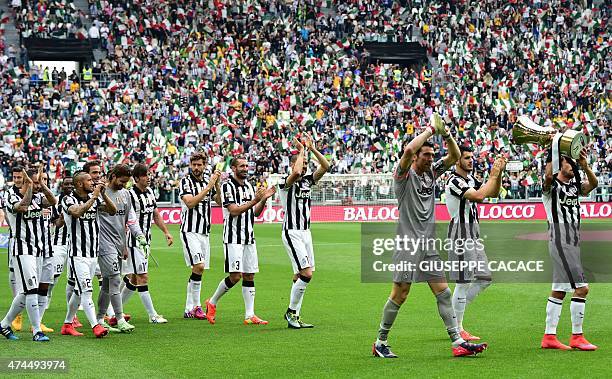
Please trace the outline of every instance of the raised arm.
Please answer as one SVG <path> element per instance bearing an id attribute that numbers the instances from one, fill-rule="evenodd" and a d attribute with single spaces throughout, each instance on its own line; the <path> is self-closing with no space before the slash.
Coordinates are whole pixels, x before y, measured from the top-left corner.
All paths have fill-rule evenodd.
<path id="1" fill-rule="evenodd" d="M 113 202 L 108 196 L 105 191 L 105 186 L 106 185 L 102 184 L 97 185 L 102 188 L 101 189 L 100 191 L 102 195 L 102 198 L 104 202 L 100 207 L 100 209 L 104 211 L 110 215 L 114 215 L 117 213 L 117 209 L 115 204 Z"/>
<path id="2" fill-rule="evenodd" d="M 225 194 L 225 200 L 226 204 L 225 205 L 229 212 L 231 216 L 238 216 L 246 212 L 250 209 L 254 207 L 262 200 L 265 195 L 265 189 L 259 188 L 256 192 L 254 198 L 248 202 L 241 205 L 238 205 L 234 202 L 232 194 Z"/>
<path id="3" fill-rule="evenodd" d="M 543 182 L 542 189 L 544 193 L 548 193 L 549 192 L 553 182 L 552 166 L 552 162 L 547 162 L 545 168 L 544 180 Z"/>
<path id="4" fill-rule="evenodd" d="M 454 138 L 450 134 L 447 129 L 447 134 L 443 136 L 443 137 L 447 144 L 448 153 L 443 159 L 445 169 L 449 168 L 457 162 L 461 158 L 461 153 L 459 148 Z"/>
<path id="5" fill-rule="evenodd" d="M 465 198 L 471 201 L 478 202 L 482 202 L 485 198 L 498 196 L 501 186 L 502 174 L 507 163 L 505 157 L 501 157 L 496 159 L 490 173 L 490 175 L 486 183 L 477 190 L 470 188 L 465 192 L 464 197 Z"/>
<path id="6" fill-rule="evenodd" d="M 195 195 L 189 194 L 185 194 L 181 197 L 187 207 L 191 209 L 195 208 L 208 194 L 214 187 L 215 189 L 216 184 L 219 179 L 221 173 L 216 170 L 213 174 L 208 184 L 202 191 Z"/>
<path id="7" fill-rule="evenodd" d="M 14 211 L 18 213 L 25 213 L 28 209 L 31 204 L 33 193 L 33 183 L 25 171 L 22 171 L 23 176 L 24 180 L 23 185 L 26 191 L 22 199 L 19 203 L 14 206 Z"/>
<path id="8" fill-rule="evenodd" d="M 427 129 L 418 135 L 408 143 L 405 147 L 401 158 L 399 164 L 399 170 L 397 174 L 401 176 L 404 173 L 408 170 L 412 162 L 413 158 L 416 153 L 422 146 L 434 133 L 434 129 L 429 127 Z"/>
<path id="9" fill-rule="evenodd" d="M 598 180 L 597 178 L 588 164 L 587 159 L 587 149 L 586 146 L 581 152 L 579 160 L 578 158 L 578 163 L 580 167 L 585 173 L 587 177 L 587 181 L 581 183 L 581 193 L 584 197 L 587 195 L 598 186 Z"/>
<path id="10" fill-rule="evenodd" d="M 42 201 L 42 206 L 45 208 L 51 207 L 56 205 L 58 201 L 57 200 L 47 185 L 46 180 L 42 180 L 43 174 L 43 167 L 44 166 L 40 165 L 38 171 L 38 176 L 42 192 L 45 196 Z"/>
<path id="11" fill-rule="evenodd" d="M 306 148 L 314 154 L 319 164 L 318 169 L 314 172 L 313 176 L 315 183 L 319 181 L 330 168 L 330 164 L 328 160 L 317 150 L 313 140 L 309 135 L 306 135 Z"/>
<path id="12" fill-rule="evenodd" d="M 298 150 L 297 157 L 290 175 L 287 178 L 285 184 L 286 188 L 290 188 L 300 176 L 302 174 L 304 162 L 304 147 L 298 139 L 294 137 L 292 141 L 294 145 Z"/>
<path id="13" fill-rule="evenodd" d="M 261 200 L 255 205 L 254 209 L 254 213 L 256 217 L 259 217 L 263 211 L 265 207 L 267 199 L 274 195 L 275 191 L 276 191 L 275 187 L 271 187 L 271 188 L 264 190 L 264 194 Z"/>
<path id="14" fill-rule="evenodd" d="M 101 190 L 100 186 L 96 186 L 94 190 L 93 195 L 87 202 L 80 204 L 75 204 L 69 205 L 67 211 L 72 217 L 79 218 L 83 216 L 93 205 L 97 201 L 100 194 L 100 190 Z"/>

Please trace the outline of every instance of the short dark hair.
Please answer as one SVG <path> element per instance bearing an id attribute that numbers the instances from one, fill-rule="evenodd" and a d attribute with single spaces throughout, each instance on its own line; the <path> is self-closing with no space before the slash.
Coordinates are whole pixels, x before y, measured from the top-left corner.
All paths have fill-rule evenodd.
<path id="1" fill-rule="evenodd" d="M 433 149 L 434 147 L 433 143 L 429 142 L 430 141 L 425 141 L 420 148 L 416 151 L 416 155 L 418 156 L 421 151 L 423 147 L 429 147 Z"/>
<path id="2" fill-rule="evenodd" d="M 11 171 L 14 175 L 14 173 L 19 173 L 23 171 L 24 169 L 24 167 L 19 165 L 15 166 L 14 166 Z"/>
<path id="3" fill-rule="evenodd" d="M 459 149 L 462 156 L 463 154 L 464 153 L 468 152 L 472 153 L 473 151 L 473 149 L 472 148 L 468 146 L 462 146 L 464 145 L 460 146 L 459 145 Z"/>
<path id="4" fill-rule="evenodd" d="M 206 155 L 201 152 L 194 152 L 190 157 L 190 163 L 194 162 L 195 161 L 201 160 L 205 163 L 207 160 Z"/>
<path id="5" fill-rule="evenodd" d="M 114 176 L 115 177 L 130 177 L 132 176 L 132 172 L 129 166 L 124 164 L 117 164 L 110 170 L 108 174 L 108 178 L 110 179 Z"/>
<path id="6" fill-rule="evenodd" d="M 80 171 L 75 172 L 72 178 L 73 178 L 73 183 L 76 188 L 76 184 L 82 182 L 83 180 L 84 175 L 89 173 L 83 170 L 78 170 Z"/>
<path id="7" fill-rule="evenodd" d="M 31 178 L 36 175 L 38 174 L 38 170 L 34 168 L 29 168 L 26 172 L 29 177 Z"/>
<path id="8" fill-rule="evenodd" d="M 245 156 L 243 155 L 238 155 L 234 157 L 233 157 L 230 162 L 230 166 L 232 167 L 236 167 L 239 159 L 240 160 L 242 159 L 246 160 Z"/>
<path id="9" fill-rule="evenodd" d="M 134 178 L 138 178 L 149 175 L 148 174 L 148 167 L 141 163 L 137 163 L 132 170 L 132 175 Z"/>
<path id="10" fill-rule="evenodd" d="M 96 166 L 100 166 L 101 168 L 101 161 L 97 160 L 93 160 L 86 162 L 83 166 L 82 170 L 89 174 L 91 168 Z"/>

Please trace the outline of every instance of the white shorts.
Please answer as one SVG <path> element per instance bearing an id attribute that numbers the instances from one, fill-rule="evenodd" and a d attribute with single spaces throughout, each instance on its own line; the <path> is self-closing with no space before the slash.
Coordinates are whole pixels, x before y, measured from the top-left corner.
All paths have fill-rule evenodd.
<path id="1" fill-rule="evenodd" d="M 99 269 L 101 273 L 102 277 L 107 278 L 115 275 L 119 275 L 121 272 L 121 268 L 120 261 L 119 257 L 115 254 L 111 254 L 109 255 L 99 256 L 97 261 Z"/>
<path id="2" fill-rule="evenodd" d="M 92 278 L 94 277 L 96 268 L 97 258 L 81 257 L 70 257 L 69 259 L 72 272 L 74 276 L 75 284 L 75 291 L 79 295 L 85 292 L 91 292 L 93 288 L 92 285 Z"/>
<path id="3" fill-rule="evenodd" d="M 42 283 L 49 284 L 53 283 L 55 274 L 55 261 L 56 263 L 55 257 L 46 257 L 42 259 L 42 263 L 40 264 L 40 268 L 39 272 L 40 272 L 39 282 Z"/>
<path id="4" fill-rule="evenodd" d="M 37 257 L 28 255 L 23 255 L 19 256 L 13 256 L 12 258 L 15 275 L 16 289 L 16 293 L 26 293 L 27 291 L 36 290 L 39 284 Z"/>
<path id="5" fill-rule="evenodd" d="M 293 268 L 295 275 L 303 269 L 310 268 L 314 271 L 315 269 L 315 264 L 311 233 L 311 230 L 286 230 L 282 232 L 282 239 Z"/>
<path id="6" fill-rule="evenodd" d="M 210 251 L 209 236 L 203 234 L 192 232 L 181 232 L 181 239 L 183 247 L 184 258 L 187 266 L 193 266 L 201 263 L 204 265 L 204 269 L 209 269 L 210 261 Z"/>
<path id="7" fill-rule="evenodd" d="M 224 244 L 225 265 L 225 272 L 228 273 L 238 272 L 243 273 L 255 273 L 259 272 L 256 244 Z"/>
<path id="8" fill-rule="evenodd" d="M 575 289 L 584 287 L 588 286 L 588 283 L 581 282 L 581 283 L 577 282 L 575 283 L 574 284 L 574 289 L 571 284 L 572 283 L 553 283 L 552 286 L 552 290 L 560 292 L 572 293 L 576 290 Z"/>
<path id="9" fill-rule="evenodd" d="M 144 274 L 148 272 L 148 258 L 145 258 L 144 253 L 137 247 L 128 247 L 128 258 L 122 262 L 122 272 L 124 275 L 129 274 Z"/>
<path id="10" fill-rule="evenodd" d="M 54 277 L 57 277 L 61 275 L 66 267 L 68 256 L 68 250 L 67 246 L 55 245 L 53 246 L 54 258 Z"/>

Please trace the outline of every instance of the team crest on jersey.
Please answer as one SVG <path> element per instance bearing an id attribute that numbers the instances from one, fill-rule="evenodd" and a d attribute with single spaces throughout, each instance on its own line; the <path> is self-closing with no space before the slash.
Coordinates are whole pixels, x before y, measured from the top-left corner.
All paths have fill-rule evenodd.
<path id="1" fill-rule="evenodd" d="M 568 189 L 566 191 L 567 196 L 573 197 L 577 196 L 577 188 L 574 186 L 570 186 L 572 187 L 568 187 Z"/>

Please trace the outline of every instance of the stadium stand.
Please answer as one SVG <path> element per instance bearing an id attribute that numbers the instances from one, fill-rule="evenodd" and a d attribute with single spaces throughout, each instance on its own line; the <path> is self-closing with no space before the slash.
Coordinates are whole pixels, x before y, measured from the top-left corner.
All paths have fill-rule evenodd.
<path id="1" fill-rule="evenodd" d="M 187 169 L 188 156 L 197 149 L 206 151 L 216 162 L 237 151 L 249 155 L 254 175 L 285 172 L 289 162 L 283 152 L 297 131 L 313 133 L 321 150 L 332 159 L 332 173 L 379 173 L 391 171 L 403 142 L 424 126 L 433 111 L 441 112 L 454 126 L 461 143 L 473 145 L 477 152 L 477 172 L 488 172 L 495 153 L 508 152 L 511 160 L 523 161 L 525 170 L 504 180 L 508 198 L 539 196 L 544 155 L 539 148 L 510 147 L 509 132 L 518 115 L 528 114 L 538 123 L 559 128 L 582 128 L 592 138 L 591 160 L 603 183 L 609 183 L 612 164 L 612 136 L 610 122 L 609 2 L 544 0 L 516 1 L 291 1 L 90 1 L 87 15 L 71 1 L 32 2 L 15 0 L 2 18 L 2 29 L 16 27 L 22 37 L 91 38 L 93 46 L 103 52 L 91 67 L 91 81 L 84 73 L 49 72 L 45 67 L 29 67 L 26 47 L 0 45 L 0 133 L 0 166 L 5 179 L 12 165 L 24 161 L 49 160 L 52 177 L 59 178 L 65 170 L 74 171 L 80 162 L 96 157 L 107 162 L 144 162 L 156 166 L 159 198 L 166 201 Z M 417 42 L 427 50 L 430 60 L 418 65 L 390 65 L 371 60 L 362 46 L 374 42 L 398 43 Z M 438 139 L 440 155 L 445 150 Z"/>

